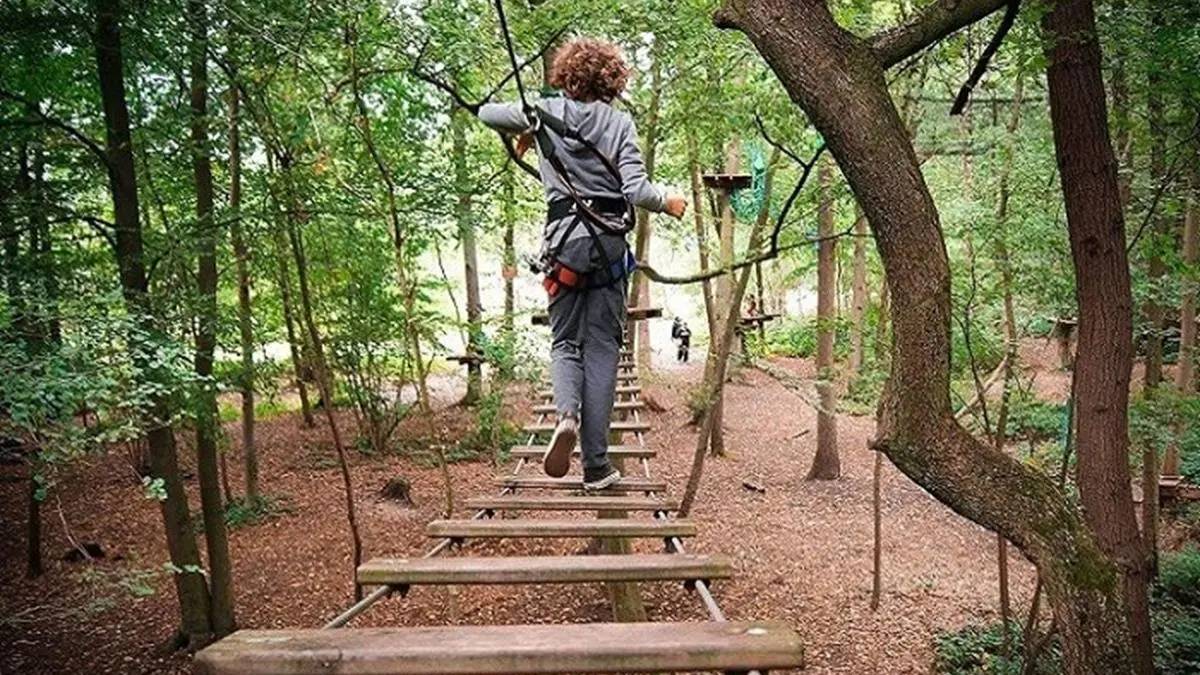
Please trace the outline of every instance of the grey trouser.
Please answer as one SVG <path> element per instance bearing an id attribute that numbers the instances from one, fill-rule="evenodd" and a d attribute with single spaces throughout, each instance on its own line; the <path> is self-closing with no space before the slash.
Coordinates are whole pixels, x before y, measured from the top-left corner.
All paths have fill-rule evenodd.
<path id="1" fill-rule="evenodd" d="M 551 353 L 551 378 L 556 409 L 559 414 L 578 413 L 580 422 L 580 446 L 585 468 L 600 468 L 608 463 L 607 448 L 619 356 L 626 317 L 626 278 L 611 285 L 581 290 L 562 289 L 550 300 L 549 321 L 553 337 Z M 607 276 L 600 271 L 604 265 L 590 238 L 568 241 L 558 257 L 574 269 L 607 281 Z M 615 261 L 625 254 L 626 245 L 622 236 L 600 235 L 609 261 Z"/>

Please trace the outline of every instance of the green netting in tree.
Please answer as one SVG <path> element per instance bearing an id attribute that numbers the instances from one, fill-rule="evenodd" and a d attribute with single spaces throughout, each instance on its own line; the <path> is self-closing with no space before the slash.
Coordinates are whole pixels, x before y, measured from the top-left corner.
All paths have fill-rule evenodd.
<path id="1" fill-rule="evenodd" d="M 737 217 L 744 222 L 751 222 L 755 220 L 765 206 L 766 178 L 767 165 L 765 157 L 760 147 L 755 144 L 749 146 L 748 150 L 751 179 L 751 185 L 747 188 L 733 190 L 731 197 L 731 205 Z"/>

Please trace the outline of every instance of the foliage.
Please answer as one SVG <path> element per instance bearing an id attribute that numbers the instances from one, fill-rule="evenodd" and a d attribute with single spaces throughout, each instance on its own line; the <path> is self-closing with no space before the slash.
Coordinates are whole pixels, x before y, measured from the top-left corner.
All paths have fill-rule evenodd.
<path id="1" fill-rule="evenodd" d="M 1059 439 L 1063 433 L 1066 419 L 1066 405 L 1051 403 L 1037 398 L 1030 393 L 1022 391 L 1014 391 L 1010 397 L 1006 433 L 1010 439 L 1027 441 L 1033 444 Z"/>
<path id="2" fill-rule="evenodd" d="M 984 626 L 968 626 L 958 630 L 934 635 L 934 645 L 936 653 L 934 671 L 942 675 L 1018 675 L 1022 672 L 1023 654 L 1023 626 L 1018 621 L 1010 621 L 1008 631 L 1011 643 L 1009 657 L 1004 655 L 1004 633 L 1002 624 L 997 623 Z M 1061 656 L 1057 640 L 1053 640 L 1042 653 L 1034 670 L 1037 675 L 1055 675 L 1061 672 Z"/>
<path id="3" fill-rule="evenodd" d="M 1160 555 L 1158 584 L 1161 592 L 1175 601 L 1200 610 L 1200 549 L 1193 543 L 1189 543 L 1179 550 Z"/>
<path id="4" fill-rule="evenodd" d="M 261 495 L 256 499 L 235 499 L 226 504 L 225 515 L 226 525 L 232 530 L 259 524 L 263 522 L 293 513 L 294 509 L 290 506 L 288 497 L 284 495 L 271 496 L 267 495 Z"/>
<path id="5" fill-rule="evenodd" d="M 504 418 L 504 400 L 502 391 L 491 391 L 482 397 L 476 406 L 476 423 L 471 433 L 459 441 L 446 455 L 446 461 L 476 460 L 481 457 L 492 456 L 498 464 L 502 450 L 520 442 L 520 430 L 513 424 Z"/>
<path id="6" fill-rule="evenodd" d="M 784 318 L 766 331 L 765 350 L 770 354 L 803 358 L 811 358 L 815 356 L 817 348 L 818 319 L 814 316 L 801 319 Z M 850 330 L 853 328 L 847 318 L 840 317 L 834 321 L 835 358 L 844 359 L 848 354 Z"/>

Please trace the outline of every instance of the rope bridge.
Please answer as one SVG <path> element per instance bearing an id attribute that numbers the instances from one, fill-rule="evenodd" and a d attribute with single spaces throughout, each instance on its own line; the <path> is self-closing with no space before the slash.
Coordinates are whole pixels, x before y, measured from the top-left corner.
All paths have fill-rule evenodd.
<path id="1" fill-rule="evenodd" d="M 357 583 L 377 589 L 319 630 L 241 630 L 196 654 L 195 673 L 206 675 L 312 675 L 333 673 L 363 675 L 606 673 L 717 671 L 732 674 L 803 668 L 804 652 L 799 636 L 783 623 L 763 621 L 729 622 L 714 598 L 710 583 L 733 576 L 732 562 L 724 556 L 686 553 L 682 539 L 697 535 L 697 524 L 670 516 L 678 505 L 665 494 L 666 482 L 654 479 L 649 466 L 656 453 L 644 443 L 650 426 L 642 417 L 645 408 L 634 360 L 632 321 L 662 314 L 661 310 L 632 308 L 616 386 L 613 436 L 632 436 L 634 443 L 610 446 L 610 458 L 620 469 L 627 460 L 641 463 L 641 476 L 627 476 L 599 494 L 580 494 L 581 476 L 545 477 L 538 466 L 555 415 L 551 390 L 538 391 L 533 422 L 525 427 L 527 443 L 511 448 L 517 463 L 511 474 L 495 478 L 500 493 L 467 500 L 472 517 L 429 522 L 426 533 L 439 541 L 421 558 L 381 558 L 368 561 L 357 570 Z M 636 583 L 681 582 L 699 598 L 712 621 L 702 622 L 602 623 L 552 625 L 452 626 L 356 629 L 343 627 L 375 603 L 391 595 L 405 596 L 416 586 L 447 585 L 606 583 L 621 620 L 620 598 L 633 598 L 640 607 Z M 498 538 L 591 538 L 601 553 L 583 556 L 440 557 L 452 544 L 468 548 L 471 540 Z M 630 553 L 631 538 L 661 538 L 666 552 L 659 554 Z M 570 514 L 575 517 L 538 517 L 545 512 Z M 495 518 L 510 511 L 523 514 L 518 518 Z"/>

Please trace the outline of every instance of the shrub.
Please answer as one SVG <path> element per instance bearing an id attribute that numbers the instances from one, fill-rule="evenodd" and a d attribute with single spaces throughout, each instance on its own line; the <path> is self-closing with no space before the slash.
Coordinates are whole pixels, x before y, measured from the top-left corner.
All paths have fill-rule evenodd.
<path id="1" fill-rule="evenodd" d="M 1009 621 L 1010 656 L 1006 657 L 1002 655 L 1004 648 L 1004 634 L 1000 623 L 983 626 L 968 626 L 956 631 L 938 634 L 934 637 L 935 653 L 935 672 L 947 675 L 1020 675 L 1022 668 L 1023 644 L 1021 623 L 1015 621 Z M 1043 650 L 1033 672 L 1037 675 L 1054 675 L 1062 671 L 1060 650 L 1056 639 Z"/>
<path id="2" fill-rule="evenodd" d="M 1160 675 L 1189 675 L 1200 672 L 1200 608 L 1181 605 L 1169 599 L 1157 599 L 1153 605 L 1152 622 L 1154 637 L 1156 672 Z"/>
<path id="3" fill-rule="evenodd" d="M 1189 543 L 1178 551 L 1165 553 L 1160 557 L 1158 586 L 1161 592 L 1177 602 L 1200 610 L 1200 549 L 1193 543 Z"/>

